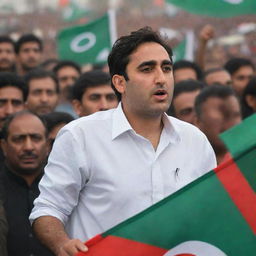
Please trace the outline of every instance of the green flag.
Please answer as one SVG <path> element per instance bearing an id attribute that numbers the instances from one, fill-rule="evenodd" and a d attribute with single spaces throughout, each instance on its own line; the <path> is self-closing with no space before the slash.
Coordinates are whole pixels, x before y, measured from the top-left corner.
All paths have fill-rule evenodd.
<path id="1" fill-rule="evenodd" d="M 115 15 L 113 11 L 109 11 L 107 14 L 96 20 L 90 23 L 82 25 L 66 28 L 59 32 L 57 39 L 57 48 L 58 54 L 60 59 L 72 60 L 80 64 L 95 63 L 105 63 L 112 45 L 116 39 L 116 34 Z"/>
<path id="2" fill-rule="evenodd" d="M 80 256 L 99 256 L 103 255 L 120 256 L 200 256 L 255 256 L 256 252 L 256 149 L 256 134 L 255 130 L 256 114 L 239 125 L 228 131 L 222 136 L 231 152 L 232 157 L 212 171 L 144 211 L 100 235 L 93 238 L 86 243 L 89 248 L 89 252 L 77 254 Z"/>
<path id="3" fill-rule="evenodd" d="M 205 15 L 209 16 L 225 18 L 237 16 L 242 15 L 255 14 L 256 12 L 256 1 L 254 0 L 166 0 L 166 2 L 174 5 L 194 14 Z"/>
<path id="4" fill-rule="evenodd" d="M 193 61 L 194 57 L 194 33 L 191 31 L 187 31 L 185 37 L 177 46 L 173 48 L 173 58 L 174 62 L 185 59 L 186 60 Z"/>

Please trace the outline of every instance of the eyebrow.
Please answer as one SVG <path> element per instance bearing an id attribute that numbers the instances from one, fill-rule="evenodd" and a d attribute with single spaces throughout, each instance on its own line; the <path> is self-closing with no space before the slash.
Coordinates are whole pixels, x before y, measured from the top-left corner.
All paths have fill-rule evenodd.
<path id="1" fill-rule="evenodd" d="M 138 69 L 145 66 L 153 66 L 157 64 L 157 62 L 153 60 L 149 60 L 151 61 L 147 61 L 143 62 L 137 67 Z M 172 65 L 172 61 L 168 60 L 163 60 L 161 64 L 162 65 Z"/>

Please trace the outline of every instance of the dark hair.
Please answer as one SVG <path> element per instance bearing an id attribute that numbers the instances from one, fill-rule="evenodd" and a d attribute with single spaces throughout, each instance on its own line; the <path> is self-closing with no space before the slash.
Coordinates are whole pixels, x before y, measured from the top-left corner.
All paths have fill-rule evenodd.
<path id="1" fill-rule="evenodd" d="M 55 64 L 54 68 L 59 62 L 60 61 L 54 58 L 50 58 L 48 59 L 47 59 L 40 64 L 40 67 L 44 69 L 45 69 L 49 66 L 53 64 L 54 66 Z"/>
<path id="2" fill-rule="evenodd" d="M 175 117 L 175 109 L 173 104 L 173 100 L 179 95 L 183 93 L 189 92 L 193 92 L 199 90 L 201 91 L 205 86 L 206 85 L 202 82 L 190 79 L 179 82 L 180 83 L 175 84 L 174 88 L 173 97 L 172 103 L 167 111 L 168 116 L 169 115 L 174 115 Z"/>
<path id="3" fill-rule="evenodd" d="M 23 44 L 30 42 L 36 42 L 39 46 L 40 51 L 44 50 L 43 49 L 43 45 L 42 40 L 38 38 L 38 37 L 33 34 L 24 34 L 26 35 L 22 35 L 15 44 L 15 50 L 16 54 L 18 54 Z"/>
<path id="4" fill-rule="evenodd" d="M 248 104 L 246 100 L 246 96 L 249 95 L 253 96 L 255 99 L 256 101 L 256 76 L 254 76 L 248 83 L 245 88 L 243 92 L 242 98 L 241 99 L 242 115 L 243 119 L 249 116 L 255 112 Z"/>
<path id="5" fill-rule="evenodd" d="M 47 126 L 43 118 L 42 118 L 38 115 L 27 110 L 23 110 L 15 113 L 8 116 L 4 123 L 3 127 L 1 131 L 1 138 L 5 140 L 7 140 L 8 135 L 9 131 L 9 127 L 13 120 L 18 117 L 21 116 L 26 115 L 30 115 L 38 117 L 39 119 L 42 123 L 45 128 L 45 133 L 46 139 L 48 136 L 48 131 Z"/>
<path id="6" fill-rule="evenodd" d="M 57 65 L 53 68 L 53 71 L 56 75 L 58 71 L 64 67 L 72 67 L 77 70 L 78 73 L 81 74 L 81 68 L 76 62 L 68 60 L 62 60 L 64 61 L 59 61 Z"/>
<path id="7" fill-rule="evenodd" d="M 59 86 L 58 81 L 54 73 L 43 69 L 41 68 L 37 68 L 28 72 L 24 77 L 25 80 L 28 87 L 28 92 L 29 90 L 29 84 L 31 80 L 35 79 L 48 78 L 48 77 L 52 79 L 55 83 L 56 87 L 56 92 L 59 93 Z"/>
<path id="8" fill-rule="evenodd" d="M 180 60 L 176 62 L 175 62 L 173 66 L 173 72 L 174 72 L 179 69 L 189 68 L 194 70 L 196 74 L 197 80 L 201 80 L 203 76 L 203 74 L 201 68 L 194 62 L 186 60 Z"/>
<path id="9" fill-rule="evenodd" d="M 28 93 L 28 91 L 27 87 L 23 78 L 12 72 L 0 72 L 0 88 L 2 88 L 10 86 L 14 87 L 20 90 L 21 90 L 23 97 L 24 102 L 26 101 Z"/>
<path id="10" fill-rule="evenodd" d="M 172 62 L 172 50 L 157 32 L 153 31 L 151 27 L 144 27 L 133 32 L 129 35 L 120 37 L 114 44 L 112 49 L 108 57 L 108 62 L 111 79 L 115 74 L 122 75 L 126 80 L 130 80 L 129 79 L 126 72 L 126 67 L 129 62 L 129 58 L 132 53 L 142 44 L 149 42 L 154 42 L 159 44 L 163 46 L 167 52 Z M 115 88 L 111 81 L 111 85 L 117 96 L 118 100 L 121 100 L 121 95 Z"/>
<path id="11" fill-rule="evenodd" d="M 15 43 L 14 42 L 9 36 L 5 35 L 0 35 L 0 44 L 3 43 L 8 43 L 12 45 L 14 50 L 15 50 Z"/>
<path id="12" fill-rule="evenodd" d="M 227 86 L 225 86 L 217 84 L 213 84 L 213 85 L 203 88 L 195 100 L 195 110 L 198 117 L 200 117 L 201 113 L 202 104 L 207 101 L 208 98 L 212 98 L 213 97 L 222 99 L 226 99 L 228 97 L 233 96 L 237 98 L 237 97 L 233 89 Z"/>
<path id="13" fill-rule="evenodd" d="M 60 124 L 66 124 L 74 120 L 74 117 L 71 115 L 65 112 L 52 112 L 41 116 L 41 118 L 45 121 L 47 128 L 48 132 L 51 132 L 54 127 Z"/>
<path id="14" fill-rule="evenodd" d="M 72 91 L 73 99 L 77 99 L 77 100 L 81 101 L 83 95 L 87 88 L 93 87 L 97 87 L 104 84 L 109 84 L 110 86 L 110 78 L 109 74 L 100 70 L 93 70 L 91 71 L 90 71 L 83 73 L 80 77 L 75 83 L 72 89 Z"/>
<path id="15" fill-rule="evenodd" d="M 223 71 L 228 72 L 225 68 L 221 67 L 217 67 L 213 68 L 210 68 L 204 71 L 203 76 L 204 74 L 204 78 L 208 75 L 213 73 Z"/>
<path id="16" fill-rule="evenodd" d="M 251 60 L 244 58 L 231 58 L 233 59 L 228 60 L 224 66 L 224 67 L 231 75 L 236 72 L 236 71 L 242 67 L 247 66 L 253 67 L 252 68 L 254 71 L 255 69 L 255 67 Z"/>

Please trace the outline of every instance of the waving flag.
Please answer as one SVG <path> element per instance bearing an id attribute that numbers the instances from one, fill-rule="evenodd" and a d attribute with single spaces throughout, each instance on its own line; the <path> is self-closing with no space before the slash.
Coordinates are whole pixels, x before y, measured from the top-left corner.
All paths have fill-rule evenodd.
<path id="1" fill-rule="evenodd" d="M 222 137 L 230 150 L 232 157 L 217 168 L 139 214 L 127 220 L 113 228 L 93 238 L 86 243 L 89 248 L 87 253 L 78 253 L 79 256 L 100 256 L 104 255 L 119 256 L 196 256 L 241 256 L 256 256 L 256 132 L 255 128 L 256 122 L 256 114 L 246 120 L 241 124 L 224 133 Z"/>
<path id="2" fill-rule="evenodd" d="M 241 15 L 254 14 L 256 13 L 256 1 L 254 0 L 166 0 L 166 2 L 174 5 L 194 14 L 205 15 L 209 16 L 227 18 Z"/>
<path id="3" fill-rule="evenodd" d="M 76 26 L 65 29 L 59 32 L 57 39 L 57 47 L 59 58 L 62 59 L 72 60 L 76 62 L 81 64 L 92 63 L 106 63 L 109 52 L 113 43 L 116 39 L 116 32 L 115 15 L 113 11 L 109 11 L 106 15 L 90 23 L 83 25 Z"/>

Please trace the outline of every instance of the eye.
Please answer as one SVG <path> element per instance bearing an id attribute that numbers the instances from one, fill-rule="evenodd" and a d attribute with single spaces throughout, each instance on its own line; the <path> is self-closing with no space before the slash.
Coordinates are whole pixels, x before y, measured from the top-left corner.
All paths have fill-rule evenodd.
<path id="1" fill-rule="evenodd" d="M 146 66 L 142 68 L 141 67 L 140 71 L 146 73 L 150 72 L 150 70 L 151 72 L 153 68 L 150 66 Z"/>
<path id="2" fill-rule="evenodd" d="M 166 72 L 171 72 L 172 70 L 172 66 L 168 65 L 166 65 L 162 67 L 163 71 Z"/>

